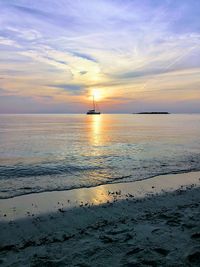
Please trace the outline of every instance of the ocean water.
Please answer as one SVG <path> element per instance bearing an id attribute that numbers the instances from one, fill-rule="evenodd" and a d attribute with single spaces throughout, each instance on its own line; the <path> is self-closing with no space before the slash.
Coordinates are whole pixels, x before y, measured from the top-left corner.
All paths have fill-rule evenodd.
<path id="1" fill-rule="evenodd" d="M 87 187 L 109 183 L 123 182 L 147 179 L 156 175 L 200 170 L 200 114 L 193 114 L 145 115 L 127 114 L 121 115 L 111 115 L 103 114 L 99 116 L 75 115 L 51 115 L 0 115 L 0 198 L 6 198 L 29 193 Z"/>

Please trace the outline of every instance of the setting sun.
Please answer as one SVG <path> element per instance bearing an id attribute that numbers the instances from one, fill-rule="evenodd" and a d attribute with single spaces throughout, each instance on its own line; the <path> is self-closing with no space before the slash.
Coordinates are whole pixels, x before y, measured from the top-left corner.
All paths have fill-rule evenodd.
<path id="1" fill-rule="evenodd" d="M 94 95 L 94 97 L 96 101 L 100 101 L 104 96 L 103 91 L 100 89 L 95 89 L 97 88 L 93 89 L 92 88 L 91 93 L 92 98 Z"/>

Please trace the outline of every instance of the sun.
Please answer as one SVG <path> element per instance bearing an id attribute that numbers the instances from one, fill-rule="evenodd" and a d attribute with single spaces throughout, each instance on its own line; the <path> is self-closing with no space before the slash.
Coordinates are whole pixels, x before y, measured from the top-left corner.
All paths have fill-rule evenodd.
<path id="1" fill-rule="evenodd" d="M 103 95 L 102 90 L 98 89 L 94 88 L 96 89 L 92 89 L 91 91 L 91 95 L 94 96 L 94 97 L 96 101 L 100 101 L 103 97 Z"/>

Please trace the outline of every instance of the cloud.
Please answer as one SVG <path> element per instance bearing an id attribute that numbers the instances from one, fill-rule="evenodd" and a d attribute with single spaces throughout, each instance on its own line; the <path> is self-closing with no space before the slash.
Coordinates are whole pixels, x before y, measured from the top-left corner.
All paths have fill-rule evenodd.
<path id="1" fill-rule="evenodd" d="M 4 34 L 11 36 L 19 40 L 20 39 L 28 41 L 32 41 L 37 40 L 42 38 L 42 37 L 41 33 L 37 30 L 32 29 L 28 29 L 18 28 L 20 29 L 13 27 L 7 27 L 5 31 L 4 29 Z"/>
<path id="2" fill-rule="evenodd" d="M 51 85 L 47 85 L 47 86 L 55 88 L 62 89 L 66 91 L 71 95 L 79 95 L 84 93 L 85 92 L 85 88 L 81 85 L 71 84 L 53 84 Z"/>
<path id="3" fill-rule="evenodd" d="M 29 15 L 43 17 L 41 18 L 45 18 L 50 14 L 46 12 L 41 10 L 25 6 L 14 4 L 13 3 L 12 7 L 22 12 L 23 13 L 28 13 Z"/>
<path id="4" fill-rule="evenodd" d="M 88 55 L 83 53 L 76 52 L 72 52 L 74 56 L 75 55 L 76 56 L 90 61 L 97 62 L 95 59 Z"/>
<path id="5" fill-rule="evenodd" d="M 8 91 L 2 88 L 0 88 L 0 94 L 1 96 L 6 94 L 7 92 Z"/>
<path id="6" fill-rule="evenodd" d="M 79 72 L 82 76 L 83 75 L 87 74 L 87 71 L 81 71 Z"/>
<path id="7" fill-rule="evenodd" d="M 5 46 L 9 46 L 13 47 L 13 46 L 17 48 L 21 48 L 21 47 L 17 42 L 13 40 L 8 38 L 0 37 L 0 47 L 1 45 Z"/>

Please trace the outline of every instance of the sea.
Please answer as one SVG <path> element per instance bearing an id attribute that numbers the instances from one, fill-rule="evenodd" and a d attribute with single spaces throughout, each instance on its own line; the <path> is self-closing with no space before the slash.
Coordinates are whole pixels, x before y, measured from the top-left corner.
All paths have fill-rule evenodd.
<path id="1" fill-rule="evenodd" d="M 76 188 L 91 187 L 103 184 L 127 182 L 146 179 L 157 175 L 195 171 L 200 171 L 200 114 L 169 114 L 165 115 L 135 114 L 106 114 L 96 115 L 74 114 L 38 114 L 30 115 L 0 115 L 0 199 L 8 198 L 26 194 L 49 191 L 68 190 Z"/>

